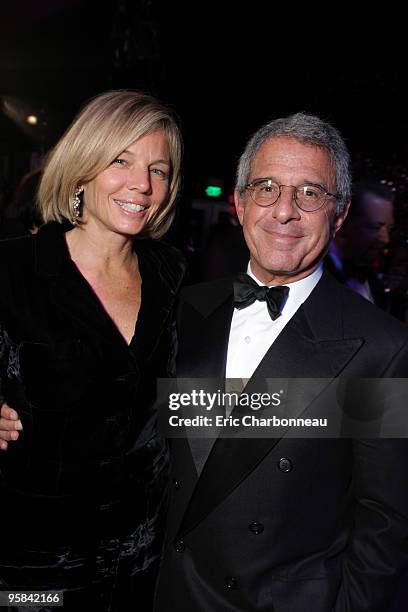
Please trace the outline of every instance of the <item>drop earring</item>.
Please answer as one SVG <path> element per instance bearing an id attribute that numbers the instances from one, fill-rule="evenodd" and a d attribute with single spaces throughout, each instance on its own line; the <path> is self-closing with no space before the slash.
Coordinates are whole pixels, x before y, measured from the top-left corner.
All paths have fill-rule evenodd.
<path id="1" fill-rule="evenodd" d="M 83 186 L 77 186 L 74 192 L 74 196 L 72 200 L 73 221 L 75 225 L 78 221 L 81 215 L 81 200 L 79 196 L 83 191 L 84 190 Z"/>

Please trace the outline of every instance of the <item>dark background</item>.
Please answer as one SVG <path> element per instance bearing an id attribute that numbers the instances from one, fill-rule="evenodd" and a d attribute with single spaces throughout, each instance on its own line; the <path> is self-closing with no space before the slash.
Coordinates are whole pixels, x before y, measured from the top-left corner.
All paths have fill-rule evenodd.
<path id="1" fill-rule="evenodd" d="M 225 180 L 227 192 L 232 186 L 236 161 L 250 133 L 269 119 L 299 110 L 319 114 L 339 127 L 351 147 L 356 174 L 372 173 L 405 190 L 408 126 L 406 85 L 407 73 L 404 31 L 398 32 L 398 24 L 404 22 L 402 15 L 394 14 L 388 20 L 386 7 L 376 16 L 372 11 L 357 24 L 352 10 L 346 15 L 342 6 L 331 6 L 317 15 L 308 7 L 302 9 L 289 5 L 278 13 L 273 3 L 248 2 L 244 5 L 211 0 L 185 4 L 153 0 L 113 0 L 108 3 L 92 0 L 38 0 L 34 2 L 17 0 L 11 5 L 2 7 L 0 25 L 0 95 L 21 109 L 22 116 L 29 109 L 40 117 L 39 124 L 30 128 L 0 112 L 0 178 L 8 190 L 29 165 L 32 151 L 44 152 L 62 132 L 85 100 L 106 89 L 128 87 L 147 90 L 173 105 L 180 117 L 186 142 L 184 198 L 200 197 L 209 176 Z"/>

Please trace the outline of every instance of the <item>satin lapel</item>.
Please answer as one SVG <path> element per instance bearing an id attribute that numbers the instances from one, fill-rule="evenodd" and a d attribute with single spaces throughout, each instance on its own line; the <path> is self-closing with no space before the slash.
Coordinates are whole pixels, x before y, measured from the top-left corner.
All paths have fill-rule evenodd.
<path id="1" fill-rule="evenodd" d="M 293 384 L 293 378 L 318 378 L 314 391 L 316 395 L 328 384 L 328 379 L 338 376 L 363 343 L 361 338 L 343 338 L 340 299 L 340 286 L 325 275 L 306 302 L 297 312 L 268 351 L 245 389 L 249 393 L 252 389 L 257 390 L 255 379 L 270 378 L 290 379 Z M 264 439 L 219 438 L 216 442 L 202 472 L 181 525 L 181 533 L 187 532 L 199 522 L 231 492 L 260 462 L 279 442 L 280 437 Z M 301 414 L 307 407 L 313 398 L 303 394 L 301 387 L 293 393 L 300 405 L 291 408 L 292 414 Z"/>

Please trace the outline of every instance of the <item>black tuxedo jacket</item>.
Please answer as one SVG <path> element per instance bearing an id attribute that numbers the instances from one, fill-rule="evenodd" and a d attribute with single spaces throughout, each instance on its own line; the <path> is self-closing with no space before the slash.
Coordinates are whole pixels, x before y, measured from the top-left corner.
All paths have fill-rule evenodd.
<path id="1" fill-rule="evenodd" d="M 407 469 L 408 463 L 408 445 L 405 439 L 329 439 L 291 438 L 285 435 L 280 438 L 256 439 L 217 439 L 198 478 L 189 443 L 187 439 L 171 440 L 174 483 L 170 506 L 167 537 L 156 597 L 156 610 L 162 612 L 237 612 L 248 611 L 303 612 L 308 609 L 318 612 L 371 612 L 387 610 L 394 586 L 407 563 L 408 507 Z M 408 332 L 404 326 L 340 284 L 326 273 L 269 349 L 253 377 L 291 377 L 331 379 L 337 377 L 406 377 L 408 370 Z M 182 293 L 179 311 L 178 377 L 224 377 L 232 310 L 232 281 L 222 280 L 186 288 Z"/>

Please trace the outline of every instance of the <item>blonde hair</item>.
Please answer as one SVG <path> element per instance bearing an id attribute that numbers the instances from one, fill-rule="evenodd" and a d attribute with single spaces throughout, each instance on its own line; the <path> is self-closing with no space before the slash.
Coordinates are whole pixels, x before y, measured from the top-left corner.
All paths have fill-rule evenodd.
<path id="1" fill-rule="evenodd" d="M 175 214 L 174 204 L 180 184 L 180 174 L 182 150 L 182 140 L 175 116 L 172 111 L 150 95 L 133 90 L 112 90 L 96 96 L 84 107 L 50 153 L 38 191 L 38 203 L 44 222 L 68 220 L 74 222 L 73 200 L 75 189 L 81 184 L 91 180 L 110 165 L 115 158 L 137 139 L 156 130 L 163 130 L 167 135 L 170 153 L 171 173 L 169 180 L 169 193 L 166 202 L 147 222 L 142 234 L 144 237 L 158 238 L 164 234 L 170 226 Z"/>

